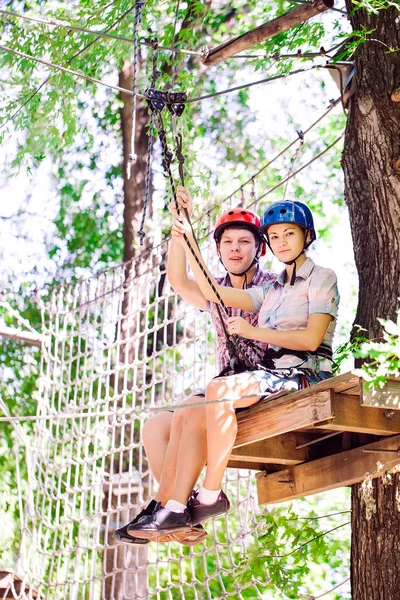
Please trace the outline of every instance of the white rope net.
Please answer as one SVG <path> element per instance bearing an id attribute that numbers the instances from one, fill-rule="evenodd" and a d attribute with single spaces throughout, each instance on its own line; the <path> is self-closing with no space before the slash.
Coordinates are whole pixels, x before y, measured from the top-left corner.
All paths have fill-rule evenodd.
<path id="1" fill-rule="evenodd" d="M 134 600 L 140 598 L 177 599 L 261 598 L 262 582 L 254 580 L 241 588 L 235 577 L 236 568 L 247 545 L 257 537 L 254 473 L 228 469 L 225 483 L 232 505 L 231 514 L 207 523 L 208 539 L 192 549 L 178 544 L 150 544 L 142 549 L 117 543 L 111 533 L 132 519 L 148 502 L 155 490 L 142 444 L 142 426 L 155 407 L 182 400 L 190 391 L 202 389 L 215 372 L 213 336 L 208 316 L 179 301 L 167 282 L 165 270 L 166 244 L 162 244 L 145 259 L 142 255 L 133 262 L 100 274 L 90 279 L 55 288 L 42 307 L 44 343 L 42 350 L 41 371 L 33 442 L 23 448 L 21 436 L 17 435 L 20 459 L 28 462 L 29 486 L 20 493 L 24 503 L 21 546 L 10 588 L 14 598 Z M 20 423 L 12 422 L 17 432 Z"/>

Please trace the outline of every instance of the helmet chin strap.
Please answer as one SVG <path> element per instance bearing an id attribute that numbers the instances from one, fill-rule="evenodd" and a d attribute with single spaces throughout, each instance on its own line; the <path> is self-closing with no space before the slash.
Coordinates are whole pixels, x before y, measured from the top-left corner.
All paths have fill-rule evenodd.
<path id="1" fill-rule="evenodd" d="M 290 286 L 293 286 L 295 282 L 296 276 L 296 262 L 299 257 L 305 252 L 306 246 L 307 233 L 306 231 L 305 235 L 303 247 L 302 251 L 293 259 L 289 261 L 282 261 L 284 264 L 289 265 L 294 265 L 291 278 L 290 281 Z"/>
<path id="2" fill-rule="evenodd" d="M 290 286 L 293 286 L 296 278 L 296 260 L 304 253 L 305 249 L 303 247 L 303 249 L 296 257 L 296 258 L 290 261 L 284 262 L 286 261 L 282 261 L 283 263 L 287 265 L 291 265 L 294 264 L 294 265 L 291 278 L 290 281 Z"/>

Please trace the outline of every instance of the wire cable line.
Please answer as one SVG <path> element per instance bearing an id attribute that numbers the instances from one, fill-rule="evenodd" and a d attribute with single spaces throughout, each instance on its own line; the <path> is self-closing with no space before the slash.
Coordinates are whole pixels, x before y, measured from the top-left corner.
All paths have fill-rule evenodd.
<path id="1" fill-rule="evenodd" d="M 0 50 L 25 58 L 54 69 L 67 73 L 121 93 L 120 92 L 134 96 L 134 92 L 116 85 L 108 84 L 103 81 L 73 70 L 33 56 L 0 44 Z M 223 95 L 265 83 L 267 83 L 281 79 L 285 79 L 291 76 L 317 69 L 326 68 L 326 65 L 314 65 L 308 68 L 297 69 L 288 73 L 274 75 L 257 81 L 243 84 L 212 93 L 188 99 L 182 102 L 188 104 L 199 102 L 211 98 Z M 136 93 L 137 97 L 146 99 L 146 95 L 140 93 Z"/>
<path id="2" fill-rule="evenodd" d="M 266 197 L 274 191 L 283 185 L 288 181 L 294 177 L 305 169 L 321 157 L 336 145 L 344 136 L 344 131 L 334 142 L 333 142 L 304 165 L 295 171 L 291 173 L 277 184 L 268 190 L 263 194 L 257 198 L 254 202 L 248 206 L 251 207 Z"/>
<path id="3" fill-rule="evenodd" d="M 1 9 L 0 10 L 0 14 L 7 16 L 21 19 L 45 25 L 45 26 L 63 28 L 70 31 L 74 31 L 96 36 L 99 38 L 104 38 L 127 43 L 134 45 L 134 41 L 133 39 L 107 33 L 110 28 L 106 29 L 104 32 L 96 31 L 64 22 L 55 19 L 49 20 L 42 19 L 38 17 L 32 17 Z M 159 46 L 160 50 L 197 56 L 202 57 L 203 53 L 200 51 L 194 51 L 171 46 Z M 152 47 L 152 43 L 141 38 L 140 43 L 148 47 Z M 132 8 L 128 11 L 131 12 Z M 115 26 L 114 24 L 111 28 Z"/>
<path id="4" fill-rule="evenodd" d="M 47 82 L 51 79 L 52 75 L 50 75 L 36 89 L 18 108 L 7 120 L 0 125 L 0 131 L 4 127 L 17 116 L 26 105 L 37 95 Z M 68 65 L 76 58 L 86 51 L 91 47 L 98 41 L 99 37 L 97 37 L 72 56 L 67 62 Z M 114 23 L 112 23 L 106 31 L 110 31 L 112 29 L 124 19 L 131 12 L 135 9 L 134 3 L 130 8 L 125 11 Z"/>
<path id="5" fill-rule="evenodd" d="M 265 78 L 256 81 L 236 86 L 223 90 L 193 98 L 186 100 L 187 104 L 198 102 L 207 99 L 227 94 L 236 91 L 249 88 L 259 84 L 266 83 L 277 80 L 290 77 L 297 74 L 307 72 L 316 69 L 325 68 L 325 65 L 314 65 L 308 68 L 297 69 L 288 73 L 283 74 L 279 74 Z"/>
<path id="6" fill-rule="evenodd" d="M 108 84 L 96 78 L 91 77 L 79 72 L 73 70 L 66 67 L 60 66 L 40 58 L 35 57 L 11 48 L 0 44 L 0 50 L 25 58 L 46 66 L 75 76 L 97 84 L 115 91 L 125 93 L 133 96 L 134 92 L 121 87 L 116 85 Z M 143 95 L 137 94 L 139 96 L 143 98 Z"/>

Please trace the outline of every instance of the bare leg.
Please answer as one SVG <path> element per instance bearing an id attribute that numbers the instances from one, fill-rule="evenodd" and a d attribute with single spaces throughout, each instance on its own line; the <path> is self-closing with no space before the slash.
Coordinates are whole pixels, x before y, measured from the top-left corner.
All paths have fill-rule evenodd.
<path id="1" fill-rule="evenodd" d="M 170 431 L 169 443 L 168 443 L 164 458 L 161 474 L 157 480 L 159 483 L 159 487 L 154 499 L 164 505 L 170 499 L 174 486 L 175 481 L 179 446 L 181 438 L 183 417 L 182 410 L 178 409 L 173 415 Z"/>
<path id="2" fill-rule="evenodd" d="M 260 397 L 260 387 L 256 379 L 249 372 L 213 380 L 208 386 L 206 393 L 206 401 L 217 400 L 225 398 L 232 398 L 232 401 L 205 405 L 207 432 L 207 466 L 204 487 L 210 490 L 217 490 L 221 488 L 222 481 L 237 434 L 237 421 L 235 409 L 250 406 L 258 401 Z M 248 395 L 252 397 L 243 399 L 239 397 Z"/>
<path id="3" fill-rule="evenodd" d="M 147 457 L 151 471 L 156 480 L 159 482 L 161 477 L 164 461 L 166 455 L 171 433 L 171 428 L 174 416 L 174 412 L 161 412 L 153 416 L 144 424 L 142 432 L 143 441 Z"/>
<path id="4" fill-rule="evenodd" d="M 193 460 L 193 468 L 196 473 L 196 481 L 205 463 L 206 444 L 205 415 L 203 407 L 199 408 L 178 409 L 173 413 L 160 413 L 151 418 L 143 427 L 143 440 L 150 467 L 154 476 L 159 483 L 159 489 L 154 499 L 164 504 L 171 498 L 174 487 L 178 461 L 185 462 L 180 455 L 181 451 L 180 446 L 183 426 L 189 430 L 185 437 L 189 437 L 191 443 L 188 449 L 182 449 L 188 460 Z M 183 404 L 199 401 L 203 397 L 191 396 L 185 400 Z M 189 488 L 188 496 L 192 488 Z M 184 502 L 186 505 L 187 497 Z"/>
<path id="5" fill-rule="evenodd" d="M 186 505 L 190 494 L 201 472 L 205 465 L 207 454 L 207 440 L 205 411 L 203 406 L 199 407 L 184 409 L 182 432 L 177 464 L 177 472 L 174 489 L 172 493 L 171 498 Z"/>

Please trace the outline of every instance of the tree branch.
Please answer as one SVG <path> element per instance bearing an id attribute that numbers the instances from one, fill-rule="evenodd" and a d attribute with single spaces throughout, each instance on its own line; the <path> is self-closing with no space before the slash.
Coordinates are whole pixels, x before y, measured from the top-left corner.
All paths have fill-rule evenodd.
<path id="1" fill-rule="evenodd" d="M 213 65 L 265 40 L 270 38 L 289 29 L 295 25 L 303 22 L 325 11 L 334 6 L 334 0 L 316 0 L 311 4 L 302 4 L 282 15 L 248 32 L 217 46 L 209 51 L 208 56 L 202 60 L 202 64 L 208 67 Z"/>

